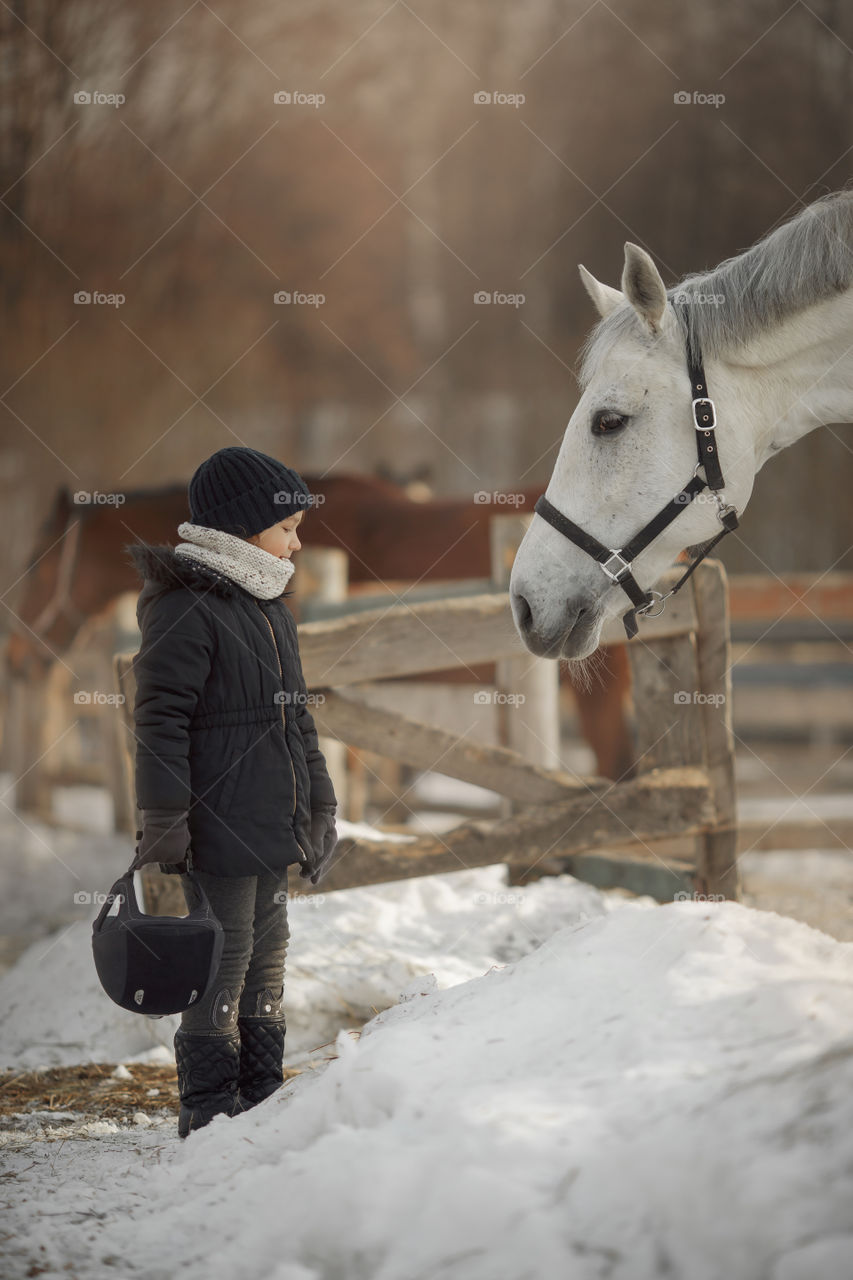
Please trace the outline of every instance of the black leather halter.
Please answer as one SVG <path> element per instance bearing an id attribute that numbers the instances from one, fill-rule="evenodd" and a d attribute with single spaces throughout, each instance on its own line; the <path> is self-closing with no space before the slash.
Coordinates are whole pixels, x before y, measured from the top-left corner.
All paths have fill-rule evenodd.
<path id="1" fill-rule="evenodd" d="M 692 390 L 692 407 L 698 452 L 698 461 L 692 479 L 622 548 L 609 548 L 566 517 L 543 494 L 536 502 L 534 511 L 582 550 L 598 561 L 609 580 L 621 586 L 634 606 L 623 617 L 627 638 L 632 639 L 637 633 L 637 616 L 657 616 L 665 607 L 664 601 L 675 594 L 721 538 L 738 527 L 738 516 L 734 507 L 725 503 L 720 495 L 724 485 L 715 432 L 716 422 L 715 405 L 708 395 L 701 353 L 693 338 L 687 306 L 681 303 L 687 331 L 686 355 Z M 705 487 L 710 489 L 717 505 L 717 515 L 723 528 L 705 547 L 672 589 L 665 594 L 655 591 L 643 591 L 633 576 L 631 564 L 639 555 Z M 661 607 L 651 614 L 656 599 Z M 704 468 L 705 480 L 696 474 Z"/>

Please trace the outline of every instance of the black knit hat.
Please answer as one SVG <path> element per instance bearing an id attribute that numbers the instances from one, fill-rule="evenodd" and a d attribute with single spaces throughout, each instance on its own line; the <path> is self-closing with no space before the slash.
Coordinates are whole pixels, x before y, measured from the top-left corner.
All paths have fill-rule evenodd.
<path id="1" fill-rule="evenodd" d="M 188 493 L 192 523 L 245 537 L 250 537 L 310 505 L 313 496 L 298 473 L 271 457 L 248 447 L 226 447 L 213 454 L 198 467 L 189 484 Z"/>

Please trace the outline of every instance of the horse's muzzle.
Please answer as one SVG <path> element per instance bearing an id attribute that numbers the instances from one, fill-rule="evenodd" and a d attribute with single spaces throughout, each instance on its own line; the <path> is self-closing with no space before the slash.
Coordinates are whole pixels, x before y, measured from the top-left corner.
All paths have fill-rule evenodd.
<path id="1" fill-rule="evenodd" d="M 513 591 L 511 595 L 511 604 L 516 627 L 525 646 L 534 655 L 549 659 L 585 657 L 597 647 L 600 616 L 596 607 L 586 600 L 567 601 L 554 619 L 548 622 L 536 618 L 527 599 L 522 593 Z"/>

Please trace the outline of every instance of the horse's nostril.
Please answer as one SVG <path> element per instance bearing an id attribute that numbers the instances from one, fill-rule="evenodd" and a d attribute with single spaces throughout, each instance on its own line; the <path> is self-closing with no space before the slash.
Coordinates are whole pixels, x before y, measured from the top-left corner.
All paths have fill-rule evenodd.
<path id="1" fill-rule="evenodd" d="M 532 616 L 530 607 L 526 598 L 521 594 L 516 594 L 515 599 L 518 622 L 519 626 L 525 629 L 529 626 Z"/>

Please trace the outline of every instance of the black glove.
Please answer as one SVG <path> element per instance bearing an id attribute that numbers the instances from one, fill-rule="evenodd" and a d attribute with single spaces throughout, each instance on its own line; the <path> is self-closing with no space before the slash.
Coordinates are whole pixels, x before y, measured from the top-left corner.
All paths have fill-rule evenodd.
<path id="1" fill-rule="evenodd" d="M 313 885 L 317 885 L 320 879 L 327 869 L 338 839 L 335 822 L 336 806 L 313 810 L 311 817 L 311 856 L 306 859 L 300 870 L 300 878 L 309 879 Z"/>
<path id="2" fill-rule="evenodd" d="M 140 842 L 131 869 L 137 869 L 152 863 L 160 863 L 162 869 L 172 872 L 184 872 L 188 869 L 186 861 L 190 843 L 188 823 L 188 811 L 149 809 L 142 811 L 142 830 L 136 834 Z"/>

